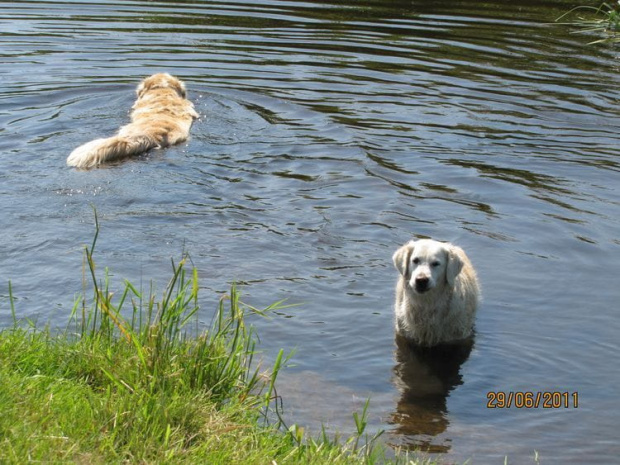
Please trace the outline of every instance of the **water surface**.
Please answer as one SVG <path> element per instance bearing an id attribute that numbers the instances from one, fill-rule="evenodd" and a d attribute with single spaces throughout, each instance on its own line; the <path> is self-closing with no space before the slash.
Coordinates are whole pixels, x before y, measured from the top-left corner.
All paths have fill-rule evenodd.
<path id="1" fill-rule="evenodd" d="M 265 320 L 253 317 L 267 361 L 281 348 L 296 349 L 294 364 L 279 379 L 286 419 L 318 432 L 320 425 L 347 433 L 354 427 L 351 415 L 369 396 L 371 430 L 386 429 L 385 441 L 393 446 L 422 447 L 458 463 L 472 457 L 474 463 L 532 462 L 535 449 L 549 463 L 612 463 L 619 454 L 618 367 L 620 243 L 618 50 L 611 45 L 585 46 L 593 37 L 574 35 L 570 27 L 549 23 L 575 5 L 566 1 L 343 1 L 176 2 L 0 1 L 0 326 L 11 325 L 7 283 L 11 279 L 18 315 L 64 326 L 76 295 L 82 292 L 82 249 L 94 235 L 92 206 L 96 206 L 102 227 L 97 252 L 99 268 L 110 267 L 114 283 L 126 278 L 147 288 L 152 280 L 162 287 L 170 273 L 169 260 L 189 251 L 203 283 L 201 319 L 207 323 L 221 293 L 233 282 L 241 283 L 246 301 L 262 307 L 282 298 L 297 304 Z M 390 255 L 413 236 L 453 241 L 464 247 L 477 268 L 484 291 L 472 353 L 432 356 L 399 350 L 393 338 L 392 305 L 396 274 Z M 91 172 L 66 168 L 66 155 L 83 142 L 112 133 L 127 121 L 135 86 L 142 77 L 166 70 L 184 79 L 200 114 L 189 143 Z M 578 392 L 579 408 L 488 409 L 488 392 Z"/>

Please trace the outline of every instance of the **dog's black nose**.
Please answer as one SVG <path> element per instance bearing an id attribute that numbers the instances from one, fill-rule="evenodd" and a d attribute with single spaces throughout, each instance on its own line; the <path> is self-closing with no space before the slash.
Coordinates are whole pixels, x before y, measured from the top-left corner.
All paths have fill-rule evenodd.
<path id="1" fill-rule="evenodd" d="M 415 280 L 415 287 L 416 291 L 420 292 L 424 292 L 428 290 L 429 283 L 430 281 L 428 277 L 417 277 Z"/>

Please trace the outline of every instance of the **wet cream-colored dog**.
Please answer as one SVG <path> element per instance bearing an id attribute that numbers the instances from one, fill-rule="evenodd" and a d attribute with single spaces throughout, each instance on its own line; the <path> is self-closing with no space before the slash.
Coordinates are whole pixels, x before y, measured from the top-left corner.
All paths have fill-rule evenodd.
<path id="1" fill-rule="evenodd" d="M 167 73 L 159 73 L 144 79 L 137 88 L 137 99 L 132 108 L 131 123 L 121 128 L 117 135 L 109 138 L 93 140 L 75 149 L 67 159 L 67 165 L 82 168 L 92 168 L 104 163 L 144 153 L 153 148 L 162 148 L 183 142 L 188 138 L 190 128 L 194 119 L 199 117 L 192 103 L 186 99 L 186 88 L 182 81 Z"/>
<path id="2" fill-rule="evenodd" d="M 480 290 L 475 271 L 464 251 L 460 248 L 451 244 L 427 239 L 411 240 L 395 252 L 392 259 L 400 275 L 396 289 L 395 316 L 397 333 L 419 346 L 433 346 L 438 344 L 458 342 L 472 336 L 476 310 L 479 300 Z"/>

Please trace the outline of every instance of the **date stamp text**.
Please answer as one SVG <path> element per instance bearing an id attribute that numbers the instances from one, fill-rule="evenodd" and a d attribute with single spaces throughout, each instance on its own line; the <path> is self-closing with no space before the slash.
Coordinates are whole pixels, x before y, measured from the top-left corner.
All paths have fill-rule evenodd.
<path id="1" fill-rule="evenodd" d="M 491 391 L 487 393 L 487 408 L 495 409 L 514 408 L 536 409 L 541 408 L 545 409 L 578 408 L 579 404 L 579 397 L 578 392 L 546 391 L 547 392 L 519 391 L 511 391 L 507 392 L 497 391 Z"/>

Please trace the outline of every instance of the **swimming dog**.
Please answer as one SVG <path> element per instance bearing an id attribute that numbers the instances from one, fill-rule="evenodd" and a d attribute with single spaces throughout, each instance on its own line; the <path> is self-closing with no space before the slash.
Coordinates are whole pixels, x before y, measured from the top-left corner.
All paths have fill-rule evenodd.
<path id="1" fill-rule="evenodd" d="M 132 108 L 130 123 L 122 127 L 116 136 L 91 141 L 75 149 L 68 157 L 67 165 L 81 168 L 92 168 L 104 163 L 142 154 L 153 148 L 164 148 L 187 140 L 193 120 L 199 117 L 192 103 L 186 97 L 186 88 L 182 81 L 167 73 L 159 73 L 144 79 L 137 88 L 137 99 Z"/>

